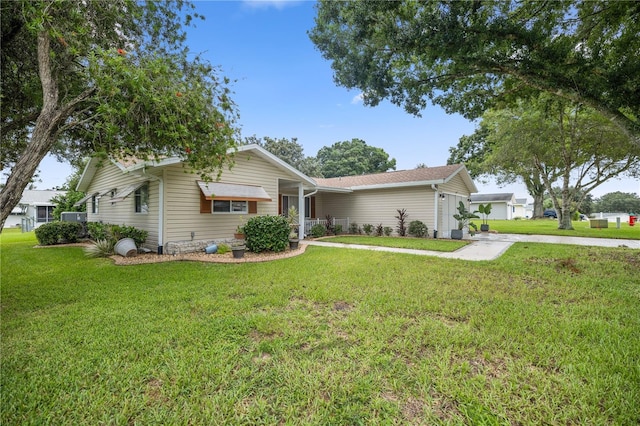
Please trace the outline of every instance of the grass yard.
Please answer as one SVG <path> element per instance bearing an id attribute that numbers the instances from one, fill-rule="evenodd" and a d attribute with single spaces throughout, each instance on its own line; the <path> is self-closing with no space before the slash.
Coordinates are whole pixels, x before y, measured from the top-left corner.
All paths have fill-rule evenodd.
<path id="1" fill-rule="evenodd" d="M 468 241 L 443 240 L 420 238 L 394 237 L 385 237 L 387 236 L 378 237 L 359 235 L 342 235 L 344 236 L 328 237 L 324 238 L 320 241 L 349 244 L 357 244 L 373 246 L 378 246 L 400 248 L 405 248 L 446 252 L 453 252 L 467 245 Z"/>
<path id="2" fill-rule="evenodd" d="M 539 219 L 535 220 L 487 220 L 491 230 L 501 233 L 512 234 L 547 235 L 557 235 L 579 237 L 630 239 L 640 239 L 640 223 L 631 228 L 626 222 L 622 223 L 620 229 L 616 229 L 616 223 L 608 223 L 609 227 L 601 229 L 590 228 L 589 221 L 577 221 L 571 222 L 575 230 L 558 230 L 558 223 L 556 219 Z"/>
<path id="3" fill-rule="evenodd" d="M 500 259 L 490 262 L 470 262 L 391 253 L 308 246 L 306 254 L 269 263 L 223 264 L 183 262 L 117 267 L 109 259 L 87 259 L 79 247 L 34 248 L 34 234 L 2 233 L 0 237 L 1 275 L 1 425 L 181 424 L 201 425 L 249 424 L 637 424 L 640 418 L 640 251 L 622 248 L 583 248 L 577 258 L 574 246 L 515 243 Z"/>

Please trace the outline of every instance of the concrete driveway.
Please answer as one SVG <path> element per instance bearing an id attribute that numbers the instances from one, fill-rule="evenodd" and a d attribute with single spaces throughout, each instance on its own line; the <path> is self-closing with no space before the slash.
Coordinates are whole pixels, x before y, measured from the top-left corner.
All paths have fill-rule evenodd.
<path id="1" fill-rule="evenodd" d="M 614 239 L 534 235 L 479 233 L 470 238 L 471 243 L 455 252 L 442 252 L 423 250 L 396 248 L 353 244 L 333 243 L 320 240 L 302 240 L 301 244 L 329 247 L 334 247 L 410 254 L 475 261 L 482 261 L 493 260 L 499 257 L 515 242 L 524 242 L 577 245 L 584 246 L 617 247 L 626 247 L 640 250 L 640 240 Z"/>

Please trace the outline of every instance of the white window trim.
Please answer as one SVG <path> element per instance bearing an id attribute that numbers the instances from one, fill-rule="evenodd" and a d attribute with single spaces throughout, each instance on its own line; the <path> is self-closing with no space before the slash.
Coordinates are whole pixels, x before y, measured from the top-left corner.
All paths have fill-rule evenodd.
<path id="1" fill-rule="evenodd" d="M 212 209 L 211 207 L 212 214 L 221 215 L 231 215 L 235 214 L 244 215 L 248 214 L 249 208 L 249 200 L 217 200 L 230 203 L 229 204 L 229 211 L 215 211 L 215 202 L 216 200 L 212 200 Z M 244 207 L 243 211 L 231 211 L 232 203 L 239 202 L 244 203 Z"/>

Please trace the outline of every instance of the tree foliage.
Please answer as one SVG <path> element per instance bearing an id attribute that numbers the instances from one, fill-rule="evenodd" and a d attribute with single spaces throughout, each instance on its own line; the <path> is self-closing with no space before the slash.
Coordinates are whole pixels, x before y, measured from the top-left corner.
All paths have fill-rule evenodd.
<path id="1" fill-rule="evenodd" d="M 306 175 L 313 177 L 323 177 L 319 164 L 315 157 L 306 157 L 302 146 L 297 142 L 297 138 L 286 139 L 282 138 L 277 139 L 269 137 L 257 138 L 255 135 L 244 139 L 246 144 L 257 144 L 271 153 L 275 155 Z"/>
<path id="2" fill-rule="evenodd" d="M 579 206 L 590 191 L 608 180 L 624 174 L 635 176 L 640 172 L 640 148 L 606 118 L 592 109 L 573 104 L 569 104 L 555 97 L 544 95 L 525 101 L 521 101 L 515 107 L 489 111 L 483 115 L 483 124 L 488 130 L 487 140 L 492 149 L 485 161 L 486 170 L 502 170 L 503 174 L 518 174 L 527 169 L 538 175 L 558 212 L 559 229 L 571 229 L 571 210 L 572 202 Z"/>
<path id="3" fill-rule="evenodd" d="M 599 198 L 595 201 L 593 210 L 596 212 L 622 212 L 640 214 L 640 198 L 637 194 L 631 193 L 626 193 L 618 191 L 606 194 Z"/>
<path id="4" fill-rule="evenodd" d="M 366 1 L 342 2 L 322 0 L 318 3 L 315 26 L 309 33 L 311 39 L 326 59 L 331 60 L 336 83 L 344 87 L 361 89 L 365 105 L 376 105 L 385 98 L 416 115 L 431 102 L 441 105 L 448 112 L 459 112 L 469 119 L 478 117 L 488 108 L 542 91 L 551 93 L 573 103 L 585 104 L 597 110 L 634 137 L 634 142 L 640 146 L 640 36 L 640 6 L 638 2 L 581 0 L 540 2 L 532 0 L 424 1 Z"/>
<path id="5" fill-rule="evenodd" d="M 2 82 L 1 125 L 3 147 L 0 157 L 0 167 L 12 169 L 0 196 L 2 223 L 20 197 L 42 158 L 50 152 L 71 163 L 86 155 L 134 156 L 143 159 L 174 155 L 184 156 L 186 164 L 206 178 L 219 172 L 223 166 L 232 162 L 226 151 L 235 146 L 237 110 L 230 96 L 229 80 L 219 75 L 219 71 L 186 49 L 183 27 L 200 16 L 192 11 L 193 6 L 183 1 L 159 2 L 76 0 L 1 2 L 2 55 L 1 62 Z"/>
<path id="6" fill-rule="evenodd" d="M 316 157 L 320 165 L 323 176 L 327 178 L 385 172 L 391 169 L 395 170 L 396 166 L 396 159 L 389 159 L 389 155 L 381 148 L 369 146 L 361 139 L 354 138 L 350 141 L 344 141 L 335 143 L 329 147 L 324 147 L 319 150 Z"/>

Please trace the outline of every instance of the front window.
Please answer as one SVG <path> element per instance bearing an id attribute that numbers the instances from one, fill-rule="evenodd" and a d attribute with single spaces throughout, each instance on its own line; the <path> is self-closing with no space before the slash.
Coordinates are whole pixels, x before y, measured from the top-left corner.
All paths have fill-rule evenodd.
<path id="1" fill-rule="evenodd" d="M 282 213 L 286 216 L 290 207 L 295 207 L 298 211 L 298 203 L 299 197 L 295 196 L 290 196 L 284 195 L 282 202 Z M 305 218 L 310 218 L 311 208 L 311 204 L 310 197 L 305 197 L 304 201 L 305 205 Z"/>
<path id="2" fill-rule="evenodd" d="M 248 201 L 226 200 L 213 200 L 213 213 L 237 213 L 248 214 Z"/>
<path id="3" fill-rule="evenodd" d="M 45 223 L 50 222 L 54 220 L 53 215 L 53 211 L 54 207 L 52 206 L 37 206 L 37 222 L 41 223 Z"/>
<path id="4" fill-rule="evenodd" d="M 143 185 L 135 191 L 135 213 L 148 213 L 148 185 Z"/>

